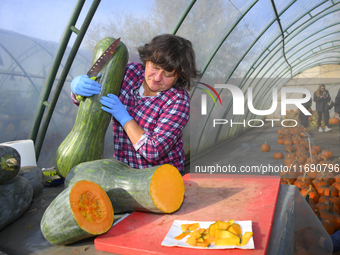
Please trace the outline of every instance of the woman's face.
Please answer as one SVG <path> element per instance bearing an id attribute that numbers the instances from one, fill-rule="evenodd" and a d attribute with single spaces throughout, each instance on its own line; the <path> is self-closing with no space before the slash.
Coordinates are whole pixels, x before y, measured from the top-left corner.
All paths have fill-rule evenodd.
<path id="1" fill-rule="evenodd" d="M 147 86 L 145 89 L 145 91 L 144 95 L 148 96 L 152 96 L 157 95 L 157 92 L 165 91 L 171 88 L 176 81 L 177 80 L 177 76 L 174 71 L 170 72 L 168 72 L 164 70 L 155 64 L 150 61 L 146 61 L 145 74 L 145 82 Z"/>
<path id="2" fill-rule="evenodd" d="M 324 85 L 323 87 L 322 85 L 320 88 L 321 91 L 324 91 L 325 89 Z"/>

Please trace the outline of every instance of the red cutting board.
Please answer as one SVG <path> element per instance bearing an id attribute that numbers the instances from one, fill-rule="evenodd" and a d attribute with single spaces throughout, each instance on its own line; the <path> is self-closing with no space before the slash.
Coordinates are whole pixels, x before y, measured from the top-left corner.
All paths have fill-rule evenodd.
<path id="1" fill-rule="evenodd" d="M 141 212 L 134 212 L 126 218 L 113 227 L 106 233 L 98 237 L 94 240 L 95 248 L 98 250 L 120 254 L 194 254 L 265 254 L 267 249 L 278 195 L 280 186 L 280 177 L 274 176 L 213 175 L 211 178 L 197 177 L 199 175 L 188 174 L 183 177 L 186 189 L 184 201 L 181 207 L 177 212 L 170 214 L 157 214 Z M 177 247 L 167 247 L 160 245 L 170 229 L 174 220 L 209 221 L 214 221 L 219 220 L 226 221 L 232 219 L 240 221 L 245 220 L 252 220 L 253 234 L 255 250 L 229 249 L 224 249 L 214 250 Z"/>

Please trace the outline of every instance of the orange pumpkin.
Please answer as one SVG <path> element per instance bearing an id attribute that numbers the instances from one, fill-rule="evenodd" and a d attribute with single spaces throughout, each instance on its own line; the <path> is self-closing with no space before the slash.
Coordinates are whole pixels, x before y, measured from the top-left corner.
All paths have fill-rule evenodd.
<path id="1" fill-rule="evenodd" d="M 327 149 L 321 152 L 323 153 L 321 154 L 326 155 L 326 158 L 327 156 L 329 160 L 330 159 L 333 157 L 333 153 Z"/>
<path id="2" fill-rule="evenodd" d="M 327 183 L 330 181 L 326 180 L 326 183 L 323 185 L 321 185 L 316 188 L 317 190 L 317 192 L 320 197 L 323 196 L 327 195 L 336 196 L 338 195 L 338 191 L 337 190 L 334 186 L 331 186 Z"/>
<path id="3" fill-rule="evenodd" d="M 335 228 L 335 232 L 336 231 L 340 229 L 340 215 L 338 213 L 334 212 L 333 207 L 334 203 L 332 202 L 330 202 L 329 207 L 328 209 L 322 209 L 318 212 L 320 212 L 320 216 L 323 218 L 329 219 L 333 224 Z"/>
<path id="4" fill-rule="evenodd" d="M 339 123 L 339 119 L 337 118 L 330 118 L 329 121 L 330 124 L 338 124 Z"/>
<path id="5" fill-rule="evenodd" d="M 274 159 L 282 159 L 284 156 L 282 152 L 279 152 L 278 150 L 274 153 L 273 154 Z"/>
<path id="6" fill-rule="evenodd" d="M 269 152 L 271 148 L 270 145 L 265 142 L 265 143 L 261 145 L 261 151 L 264 152 Z"/>
<path id="7" fill-rule="evenodd" d="M 335 230 L 334 224 L 328 219 L 324 218 L 321 217 L 319 210 L 316 210 L 316 214 L 321 223 L 324 227 L 325 229 L 328 233 L 330 235 L 334 234 Z"/>

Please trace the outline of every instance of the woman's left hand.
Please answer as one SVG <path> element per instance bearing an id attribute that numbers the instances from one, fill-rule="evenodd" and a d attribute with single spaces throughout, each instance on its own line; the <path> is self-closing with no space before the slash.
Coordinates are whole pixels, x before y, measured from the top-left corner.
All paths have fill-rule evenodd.
<path id="1" fill-rule="evenodd" d="M 100 101 L 103 105 L 102 109 L 107 112 L 109 113 L 124 127 L 125 123 L 133 119 L 129 114 L 117 96 L 113 94 L 108 94 L 107 96 L 103 96 Z"/>

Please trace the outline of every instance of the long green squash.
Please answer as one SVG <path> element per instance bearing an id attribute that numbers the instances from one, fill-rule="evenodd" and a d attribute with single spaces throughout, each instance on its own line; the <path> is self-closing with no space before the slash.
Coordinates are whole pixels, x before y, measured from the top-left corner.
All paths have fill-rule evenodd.
<path id="1" fill-rule="evenodd" d="M 5 146 L 1 145 L 0 148 L 0 183 L 2 183 L 10 180 L 14 178 L 18 173 L 20 169 L 21 163 L 21 157 L 18 151 L 14 148 L 9 146 Z"/>
<path id="2" fill-rule="evenodd" d="M 121 41 L 110 60 L 101 71 L 101 77 L 98 81 L 102 86 L 100 94 L 85 98 L 81 100 L 74 126 L 68 135 L 58 148 L 55 158 L 55 167 L 58 173 L 61 177 L 65 178 L 71 168 L 79 164 L 79 163 L 103 158 L 104 144 L 105 134 L 112 116 L 101 109 L 102 105 L 99 101 L 101 97 L 110 93 L 118 95 L 125 72 L 128 59 L 128 51 L 125 45 Z M 101 40 L 96 46 L 93 55 L 93 64 L 115 39 L 109 37 Z"/>
<path id="3" fill-rule="evenodd" d="M 51 244 L 60 245 L 65 245 L 93 236 L 102 234 L 108 231 L 112 226 L 114 218 L 114 213 L 111 202 L 103 189 L 97 184 L 90 181 L 82 180 L 70 186 L 59 194 L 46 209 L 41 220 L 40 226 L 43 235 Z"/>
<path id="4" fill-rule="evenodd" d="M 114 159 L 101 159 L 82 163 L 71 169 L 65 180 L 64 184 L 66 187 L 80 180 L 90 180 L 95 182 L 101 186 L 107 193 L 112 203 L 115 213 L 119 213 L 129 211 L 145 211 L 157 213 L 171 213 L 179 209 L 183 201 L 185 190 L 183 179 L 177 168 L 171 165 L 167 164 L 144 169 L 134 169 L 123 163 Z"/>

